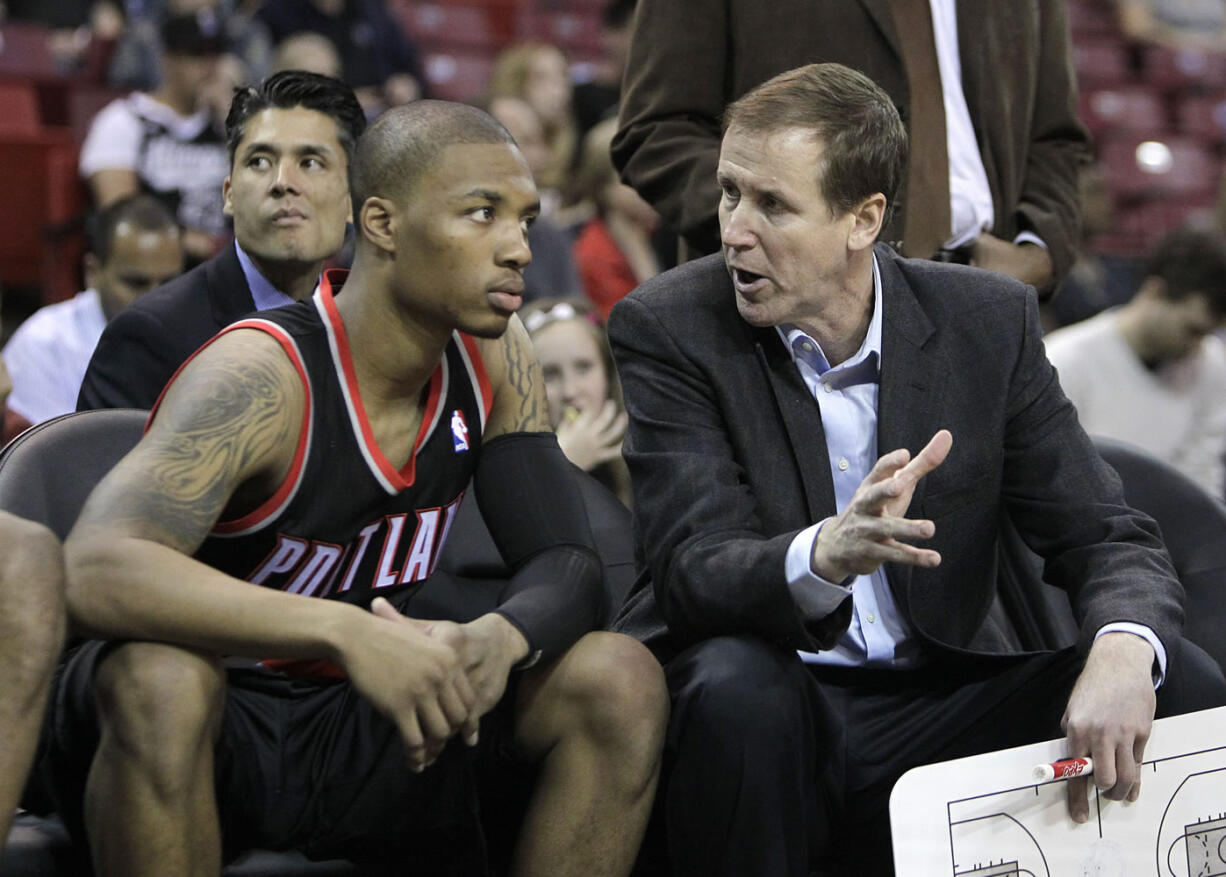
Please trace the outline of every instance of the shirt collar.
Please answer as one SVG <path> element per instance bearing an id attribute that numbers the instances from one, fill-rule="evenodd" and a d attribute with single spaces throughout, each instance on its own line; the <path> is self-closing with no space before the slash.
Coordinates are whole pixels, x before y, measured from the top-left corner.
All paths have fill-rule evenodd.
<path id="1" fill-rule="evenodd" d="M 874 299 L 873 310 L 865 337 L 856 354 L 833 369 L 836 371 L 848 370 L 871 361 L 875 375 L 880 373 L 882 326 L 882 286 L 876 254 L 873 254 L 873 289 Z M 800 355 L 798 348 L 805 341 L 812 345 L 813 353 L 804 357 L 804 361 L 820 375 L 832 369 L 818 342 L 794 324 L 781 324 L 776 328 L 795 363 Z"/>
<path id="2" fill-rule="evenodd" d="M 276 288 L 260 271 L 236 240 L 234 244 L 239 262 L 251 293 L 257 311 L 262 311 L 294 303 L 294 299 Z"/>

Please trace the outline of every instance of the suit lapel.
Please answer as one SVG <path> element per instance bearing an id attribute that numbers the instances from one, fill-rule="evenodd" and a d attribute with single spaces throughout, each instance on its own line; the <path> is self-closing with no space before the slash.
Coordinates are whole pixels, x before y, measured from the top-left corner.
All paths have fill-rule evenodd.
<path id="1" fill-rule="evenodd" d="M 231 242 L 224 250 L 206 264 L 209 301 L 213 320 L 218 327 L 225 327 L 243 316 L 256 310 L 254 300 L 235 249 L 236 244 Z"/>
<path id="2" fill-rule="evenodd" d="M 814 522 L 836 513 L 836 503 L 820 411 L 775 328 L 753 330 L 759 361 L 766 374 L 787 433 L 787 439 L 801 477 L 801 484 L 810 522 Z"/>
<path id="3" fill-rule="evenodd" d="M 858 0 L 868 12 L 883 35 L 886 41 L 901 60 L 898 38 L 890 6 L 890 0 Z"/>
<path id="4" fill-rule="evenodd" d="M 883 287 L 882 365 L 878 407 L 878 455 L 903 447 L 916 454 L 940 427 L 940 404 L 939 383 L 943 371 L 942 360 L 926 343 L 935 329 L 919 304 L 897 265 L 898 257 L 880 246 L 877 252 Z M 913 508 L 922 495 L 924 484 L 921 480 L 912 503 Z"/>

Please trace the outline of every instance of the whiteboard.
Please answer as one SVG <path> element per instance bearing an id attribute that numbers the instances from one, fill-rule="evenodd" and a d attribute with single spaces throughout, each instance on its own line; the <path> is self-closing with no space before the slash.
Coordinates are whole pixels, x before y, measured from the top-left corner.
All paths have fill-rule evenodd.
<path id="1" fill-rule="evenodd" d="M 902 776 L 891 793 L 890 810 L 896 877 L 1211 877 L 1226 877 L 1226 707 L 1156 721 L 1146 751 L 1139 799 L 1134 803 L 1109 801 L 1090 784 L 1090 821 L 1078 826 L 1068 816 L 1064 780 L 1035 784 L 1030 769 L 1067 756 L 1061 739 L 914 768 Z"/>

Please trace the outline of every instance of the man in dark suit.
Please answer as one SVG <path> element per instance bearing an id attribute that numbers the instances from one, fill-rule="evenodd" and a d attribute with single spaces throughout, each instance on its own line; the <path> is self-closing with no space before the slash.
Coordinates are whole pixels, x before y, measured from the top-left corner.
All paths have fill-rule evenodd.
<path id="1" fill-rule="evenodd" d="M 309 297 L 316 287 L 323 263 L 341 248 L 350 216 L 347 170 L 352 148 L 365 126 L 365 117 L 351 89 L 341 81 L 299 70 L 274 73 L 259 86 L 237 90 L 225 124 L 231 169 L 222 187 L 226 213 L 233 218 L 235 240 L 213 258 L 144 297 L 108 324 L 92 357 L 78 397 L 77 410 L 120 407 L 151 408 L 167 382 L 187 357 L 219 330 L 252 311 L 269 309 Z"/>
<path id="2" fill-rule="evenodd" d="M 958 246 L 954 255 L 1044 288 L 1066 275 L 1075 258 L 1078 230 L 1077 167 L 1088 157 L 1088 135 L 1078 120 L 1065 0 L 975 3 L 968 0 L 939 0 L 925 39 L 918 40 L 919 62 L 939 63 L 939 83 L 932 67 L 926 77 L 907 56 L 909 35 L 921 35 L 929 0 L 777 0 L 766 15 L 755 0 L 639 0 L 613 157 L 625 180 L 650 202 L 697 255 L 718 250 L 716 167 L 721 117 L 727 104 L 779 72 L 812 62 L 838 62 L 865 73 L 891 95 L 915 141 L 914 120 L 924 118 L 912 98 L 935 97 L 937 118 L 924 130 L 940 144 L 949 133 L 949 156 L 939 146 L 917 151 L 919 159 L 947 159 L 952 211 L 944 235 L 924 238 Z M 909 222 L 914 167 L 900 190 L 900 215 L 882 231 L 881 241 L 902 241 L 906 254 L 928 256 L 910 247 L 917 230 Z M 940 173 L 937 166 L 924 165 L 921 172 Z M 939 129 L 943 95 L 945 130 Z"/>
<path id="3" fill-rule="evenodd" d="M 886 802 L 895 779 L 916 764 L 1060 736 L 1064 726 L 1070 756 L 1093 755 L 1097 787 L 1112 800 L 1137 796 L 1141 756 L 1158 701 L 1160 714 L 1226 703 L 1226 681 L 1204 655 L 1180 640 L 1183 595 L 1153 521 L 1125 506 L 1119 480 L 1094 452 L 1043 353 L 1034 290 L 995 272 L 902 258 L 877 243 L 905 165 L 906 134 L 889 96 L 866 77 L 841 65 L 821 63 L 779 75 L 730 107 L 718 167 L 723 254 L 697 260 L 645 284 L 616 308 L 609 328 L 631 418 L 625 451 L 634 482 L 638 547 L 644 570 L 614 627 L 645 640 L 665 664 L 673 700 L 663 796 L 674 874 L 803 875 L 837 861 L 834 873 L 891 874 Z M 986 620 L 995 595 L 997 544 L 1002 513 L 1045 560 L 1048 579 L 1068 590 L 1082 634 L 1073 648 L 1025 653 Z M 1070 815 L 1083 822 L 1089 814 L 1085 783 L 1070 786 Z"/>

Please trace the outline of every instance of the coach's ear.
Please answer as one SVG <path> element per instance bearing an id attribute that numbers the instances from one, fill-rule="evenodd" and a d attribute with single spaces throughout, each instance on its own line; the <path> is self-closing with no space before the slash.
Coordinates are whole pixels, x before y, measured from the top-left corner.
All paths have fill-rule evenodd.
<path id="1" fill-rule="evenodd" d="M 356 225 L 360 233 L 378 249 L 390 255 L 396 251 L 395 234 L 397 219 L 396 205 L 389 199 L 372 196 L 363 201 Z"/>

